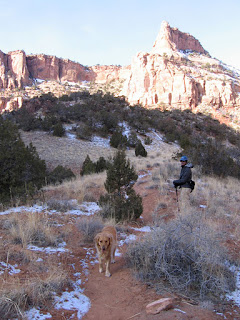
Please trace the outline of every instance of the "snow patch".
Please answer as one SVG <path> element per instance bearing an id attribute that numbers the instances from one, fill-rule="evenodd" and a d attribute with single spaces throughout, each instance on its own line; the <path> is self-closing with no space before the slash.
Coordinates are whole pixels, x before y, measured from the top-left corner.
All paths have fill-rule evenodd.
<path id="1" fill-rule="evenodd" d="M 119 241 L 118 244 L 120 247 L 124 245 L 125 244 L 127 244 L 133 241 L 136 241 L 137 237 L 136 235 L 132 234 L 131 234 L 127 236 L 127 235 L 122 233 L 121 236 L 125 238 L 125 239 Z"/>
<path id="2" fill-rule="evenodd" d="M 99 212 L 100 208 L 97 204 L 98 203 L 92 202 L 85 202 L 80 205 L 80 209 L 73 209 L 66 212 L 64 213 L 66 214 L 70 214 L 79 216 L 80 215 L 85 215 L 87 216 L 94 215 L 98 210 Z"/>
<path id="3" fill-rule="evenodd" d="M 152 230 L 150 226 L 144 226 L 140 228 L 132 227 L 131 228 L 131 229 L 141 232 L 151 232 Z"/>
<path id="4" fill-rule="evenodd" d="M 110 139 L 108 138 L 103 138 L 98 136 L 94 136 L 93 138 L 92 136 L 91 144 L 94 144 L 92 145 L 102 147 L 109 148 L 110 148 Z"/>
<path id="5" fill-rule="evenodd" d="M 16 208 L 11 208 L 5 211 L 1 211 L 0 214 L 1 215 L 5 215 L 13 213 L 30 212 L 35 213 L 39 213 L 47 209 L 46 208 L 45 206 L 41 206 L 36 205 L 29 207 L 25 206 L 15 207 Z"/>
<path id="6" fill-rule="evenodd" d="M 235 291 L 231 293 L 226 295 L 226 298 L 229 300 L 233 300 L 236 305 L 240 307 L 240 267 L 232 266 L 228 269 L 234 273 L 235 273 L 236 277 L 236 289 Z"/>
<path id="7" fill-rule="evenodd" d="M 92 215 L 98 211 L 100 210 L 100 208 L 97 204 L 96 202 L 83 202 L 83 203 L 79 205 L 77 204 L 77 200 L 72 200 L 72 202 L 76 202 L 76 209 L 68 210 L 70 211 L 65 212 L 65 214 L 80 215 L 88 215 L 86 216 Z M 24 206 L 17 207 L 15 208 L 11 208 L 7 210 L 3 211 L 0 212 L 0 215 L 5 215 L 15 213 L 29 212 L 30 213 L 40 213 L 44 212 L 50 214 L 54 214 L 59 213 L 55 210 L 47 210 L 47 206 L 43 206 L 35 205 L 30 207 Z"/>
<path id="8" fill-rule="evenodd" d="M 75 291 L 69 292 L 63 292 L 63 294 L 59 297 L 55 297 L 55 302 L 56 302 L 55 307 L 57 310 L 62 309 L 69 310 L 77 312 L 77 318 L 80 319 L 88 312 L 91 306 L 91 304 L 90 299 L 80 292 L 76 290 Z"/>
<path id="9" fill-rule="evenodd" d="M 39 247 L 32 245 L 28 245 L 27 249 L 29 250 L 43 252 L 47 254 L 62 253 L 66 252 L 69 250 L 63 247 L 67 246 L 66 245 L 66 242 L 62 242 L 64 243 L 60 243 L 57 248 L 53 247 Z"/>
<path id="10" fill-rule="evenodd" d="M 60 295 L 62 296 L 55 296 L 55 308 L 58 309 L 63 309 L 73 311 L 75 314 L 77 311 L 77 318 L 80 319 L 88 312 L 91 306 L 91 303 L 89 298 L 83 294 L 83 290 L 80 286 L 82 283 L 81 277 L 80 279 L 81 273 L 77 271 L 74 275 L 77 279 L 73 284 L 74 290 L 70 292 L 65 291 Z M 84 261 L 84 263 L 81 263 L 83 267 L 83 269 L 87 268 L 87 275 L 88 273 L 88 266 L 86 261 L 84 260 L 89 259 L 91 260 L 93 255 L 93 250 L 88 248 L 84 248 L 86 251 L 86 258 L 80 262 Z"/>
<path id="11" fill-rule="evenodd" d="M 7 270 L 10 275 L 12 275 L 17 274 L 21 272 L 21 270 L 16 268 L 17 266 L 17 264 L 14 265 L 14 266 L 8 263 L 2 262 L 0 262 L 0 275 L 4 273 L 5 270 Z"/>
<path id="12" fill-rule="evenodd" d="M 26 316 L 28 320 L 40 320 L 51 319 L 52 317 L 50 313 L 44 314 L 40 313 L 39 309 L 33 308 L 31 309 L 30 310 L 25 312 L 25 316 Z"/>

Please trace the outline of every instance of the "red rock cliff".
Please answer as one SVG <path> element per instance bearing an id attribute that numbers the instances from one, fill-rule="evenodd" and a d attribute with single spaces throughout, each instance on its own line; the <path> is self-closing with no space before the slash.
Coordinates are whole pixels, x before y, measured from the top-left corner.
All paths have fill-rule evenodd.
<path id="1" fill-rule="evenodd" d="M 20 88 L 24 86 L 28 85 L 32 82 L 29 78 L 29 74 L 26 61 L 26 55 L 24 51 L 19 50 L 17 51 L 9 52 L 8 54 L 4 54 L 1 50 L 0 53 L 0 88 L 4 89 L 9 88 L 7 89 L 12 89 L 17 87 Z"/>
<path id="2" fill-rule="evenodd" d="M 54 56 L 50 56 L 42 54 L 38 55 L 33 55 L 27 56 L 27 64 L 29 72 L 32 78 L 47 80 L 65 81 L 74 82 L 80 82 L 86 80 L 91 81 L 94 76 L 91 70 L 78 63 L 72 61 L 67 59 L 61 59 Z"/>
<path id="3" fill-rule="evenodd" d="M 177 50 L 181 50 L 185 51 L 187 50 L 194 51 L 200 53 L 207 53 L 201 45 L 200 42 L 191 35 L 187 33 L 184 33 L 180 31 L 176 28 L 171 28 L 167 21 L 163 21 L 161 25 L 160 31 L 154 44 L 151 53 L 157 53 L 159 54 L 176 52 Z"/>
<path id="4" fill-rule="evenodd" d="M 163 104 L 176 108 L 194 108 L 202 104 L 217 106 L 236 106 L 239 102 L 239 86 L 235 84 L 237 81 L 239 85 L 239 79 L 225 74 L 219 61 L 211 58 L 201 45 L 199 41 L 192 36 L 188 34 L 180 32 L 178 29 L 172 28 L 164 21 L 161 26 L 161 29 L 150 53 L 139 52 L 132 60 L 130 75 L 125 83 L 122 94 L 126 96 L 128 100 L 131 104 L 141 103 L 143 106 L 147 106 Z M 191 55 L 180 52 L 180 50 L 188 51 L 192 51 Z"/>

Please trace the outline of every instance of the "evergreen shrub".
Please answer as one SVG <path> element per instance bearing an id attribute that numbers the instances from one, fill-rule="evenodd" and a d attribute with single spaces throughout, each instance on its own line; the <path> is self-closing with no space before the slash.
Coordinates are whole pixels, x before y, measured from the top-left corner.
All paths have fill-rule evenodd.
<path id="1" fill-rule="evenodd" d="M 27 196 L 32 196 L 36 190 L 40 189 L 45 184 L 46 170 L 46 166 L 45 161 L 40 159 L 35 148 L 32 144 L 26 147 L 19 135 L 17 127 L 7 120 L 3 120 L 0 116 L 0 202 L 6 202 L 19 198 L 27 199 Z"/>
<path id="2" fill-rule="evenodd" d="M 113 158 L 112 164 L 110 162 L 107 172 L 107 176 L 105 184 L 105 188 L 108 194 L 100 197 L 99 204 L 103 209 L 101 214 L 105 218 L 112 218 L 117 221 L 132 220 L 139 218 L 142 213 L 143 209 L 142 204 L 142 198 L 136 194 L 133 187 L 138 178 L 138 177 L 133 166 L 131 166 L 130 161 L 126 159 L 126 155 L 124 151 L 118 150 Z"/>
<path id="3" fill-rule="evenodd" d="M 63 167 L 64 166 L 58 165 L 55 169 L 48 174 L 47 179 L 48 183 L 53 184 L 61 183 L 65 180 L 70 180 L 75 178 L 75 176 L 71 169 Z"/>
<path id="4" fill-rule="evenodd" d="M 135 155 L 138 156 L 147 157 L 147 152 L 141 142 L 142 141 L 139 141 L 136 146 L 135 149 Z"/>

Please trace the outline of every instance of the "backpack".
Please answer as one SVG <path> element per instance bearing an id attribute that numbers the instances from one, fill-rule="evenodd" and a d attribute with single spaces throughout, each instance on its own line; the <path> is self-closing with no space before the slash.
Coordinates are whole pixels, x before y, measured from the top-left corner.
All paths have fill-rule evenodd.
<path id="1" fill-rule="evenodd" d="M 195 181 L 191 180 L 189 182 L 190 189 L 191 187 L 191 193 L 194 189 L 195 185 Z"/>

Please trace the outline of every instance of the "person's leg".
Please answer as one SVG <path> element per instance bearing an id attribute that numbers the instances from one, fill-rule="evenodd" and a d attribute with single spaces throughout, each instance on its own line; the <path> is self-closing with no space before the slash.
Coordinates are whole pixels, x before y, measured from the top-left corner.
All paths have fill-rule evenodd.
<path id="1" fill-rule="evenodd" d="M 189 188 L 181 188 L 180 191 L 179 202 L 180 212 L 183 213 L 187 213 L 189 211 L 190 207 L 190 195 L 191 189 Z"/>

